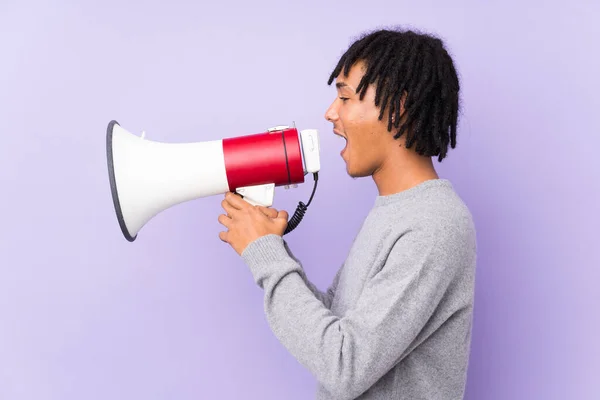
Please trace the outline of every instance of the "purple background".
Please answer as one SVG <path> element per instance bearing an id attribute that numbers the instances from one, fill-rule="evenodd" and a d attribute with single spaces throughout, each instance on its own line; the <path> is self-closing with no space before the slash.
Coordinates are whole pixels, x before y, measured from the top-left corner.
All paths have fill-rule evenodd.
<path id="1" fill-rule="evenodd" d="M 376 193 L 372 180 L 348 178 L 338 152 L 343 146 L 322 116 L 336 92 L 325 84 L 329 73 L 355 35 L 372 28 L 400 23 L 438 33 L 447 41 L 461 74 L 464 106 L 458 147 L 439 168 L 440 175 L 450 179 L 473 211 L 478 229 L 479 253 L 474 333 L 467 391 L 467 399 L 600 399 L 598 231 L 600 129 L 598 122 L 600 75 L 598 5 L 567 6 L 566 1 L 529 7 L 513 0 L 497 4 L 378 1 L 308 2 L 187 2 L 41 1 L 3 0 L 0 4 L 0 180 L 0 399 L 70 400 L 79 399 L 312 399 L 315 379 L 290 356 L 271 333 L 263 315 L 262 294 L 234 250 L 218 240 L 221 197 L 200 199 L 169 209 L 150 221 L 133 245 L 122 238 L 113 210 L 106 171 L 105 127 L 112 118 L 137 135 L 146 129 L 147 139 L 172 142 L 203 141 L 258 132 L 275 125 L 296 123 L 299 128 L 320 128 L 323 157 L 318 193 L 304 221 L 288 240 L 314 282 L 323 289 L 330 283 Z M 293 211 L 298 201 L 307 199 L 313 186 L 311 178 L 295 190 L 277 189 L 275 207 Z"/>

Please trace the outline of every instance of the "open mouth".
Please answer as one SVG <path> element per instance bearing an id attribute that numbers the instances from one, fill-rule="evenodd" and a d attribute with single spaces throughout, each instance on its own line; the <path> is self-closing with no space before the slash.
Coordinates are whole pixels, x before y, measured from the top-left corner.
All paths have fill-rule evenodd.
<path id="1" fill-rule="evenodd" d="M 342 134 L 338 131 L 334 130 L 334 132 L 333 130 L 334 134 L 343 138 L 347 141 L 347 137 Z"/>
<path id="2" fill-rule="evenodd" d="M 345 151 L 346 151 L 347 147 L 348 140 L 346 136 L 345 136 L 339 132 L 335 130 L 334 129 L 334 134 L 344 139 L 345 140 L 345 144 L 343 149 L 341 150 L 340 155 L 344 156 L 343 155 Z"/>

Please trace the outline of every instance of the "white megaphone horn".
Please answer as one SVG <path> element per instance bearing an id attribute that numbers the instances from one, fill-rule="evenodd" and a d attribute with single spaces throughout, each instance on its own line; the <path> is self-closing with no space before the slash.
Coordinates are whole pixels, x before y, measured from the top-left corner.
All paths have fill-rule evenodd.
<path id="1" fill-rule="evenodd" d="M 312 173 L 315 181 L 313 191 L 307 204 L 300 202 L 286 229 L 285 234 L 293 230 L 300 222 L 315 193 L 320 167 L 320 155 L 318 131 L 313 129 L 298 131 L 295 127 L 279 126 L 269 129 L 265 132 L 223 139 L 190 143 L 162 143 L 151 141 L 128 132 L 113 120 L 108 125 L 106 137 L 107 160 L 112 198 L 119 225 L 127 241 L 134 242 L 139 231 L 149 220 L 162 211 L 177 204 L 197 198 L 223 194 L 229 191 L 237 193 L 250 204 L 270 207 L 273 202 L 275 186 L 295 187 L 304 182 L 305 174 Z"/>

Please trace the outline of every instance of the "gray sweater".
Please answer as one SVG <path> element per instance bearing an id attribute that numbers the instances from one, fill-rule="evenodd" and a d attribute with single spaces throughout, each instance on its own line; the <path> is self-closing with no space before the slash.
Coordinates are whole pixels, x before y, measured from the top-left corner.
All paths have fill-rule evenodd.
<path id="1" fill-rule="evenodd" d="M 371 209 L 355 239 L 345 262 L 337 272 L 331 286 L 324 292 L 319 291 L 307 278 L 299 261 L 292 254 L 283 238 L 277 235 L 266 235 L 251 243 L 241 255 L 248 266 L 257 285 L 264 290 L 264 306 L 267 320 L 275 336 L 300 363 L 312 373 L 318 383 L 317 399 L 401 399 L 456 400 L 463 399 L 470 346 L 476 255 L 476 235 L 471 213 L 446 179 L 436 179 L 427 181 L 405 191 L 386 196 L 377 196 Z"/>

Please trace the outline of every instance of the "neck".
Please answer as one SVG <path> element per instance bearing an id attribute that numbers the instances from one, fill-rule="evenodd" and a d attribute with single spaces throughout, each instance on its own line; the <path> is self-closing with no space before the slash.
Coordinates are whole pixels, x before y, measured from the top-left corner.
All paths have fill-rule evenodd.
<path id="1" fill-rule="evenodd" d="M 372 177 L 377 187 L 380 196 L 384 196 L 389 195 L 403 191 L 429 180 L 439 178 L 434 166 L 431 158 L 412 154 L 408 156 L 404 153 L 401 157 L 392 157 L 373 173 Z"/>

